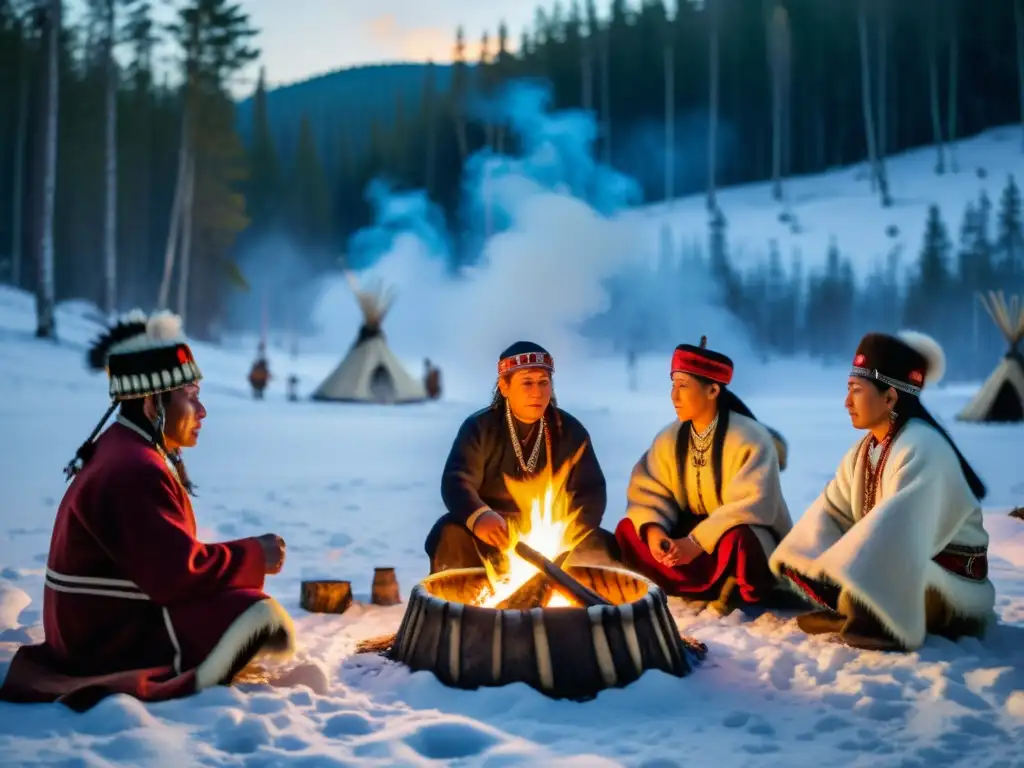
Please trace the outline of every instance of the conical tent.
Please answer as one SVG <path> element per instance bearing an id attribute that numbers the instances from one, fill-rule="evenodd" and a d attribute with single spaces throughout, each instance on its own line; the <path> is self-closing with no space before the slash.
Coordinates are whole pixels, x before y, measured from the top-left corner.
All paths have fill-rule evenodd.
<path id="1" fill-rule="evenodd" d="M 311 396 L 313 400 L 345 402 L 384 403 L 412 403 L 427 400 L 424 385 L 408 373 L 387 344 L 382 328 L 382 323 L 393 301 L 393 295 L 380 290 L 366 291 L 360 289 L 351 274 L 345 272 L 363 314 L 363 322 L 356 340 L 341 363 L 332 371 Z"/>
<path id="2" fill-rule="evenodd" d="M 958 420 L 980 422 L 1024 422 L 1024 356 L 1018 347 L 1024 337 L 1024 307 L 1019 296 L 1012 297 L 1008 302 L 1001 293 L 991 292 L 986 296 L 980 296 L 983 305 L 997 327 L 1001 330 L 1009 345 L 1008 350 L 996 368 L 972 400 L 958 416 Z"/>

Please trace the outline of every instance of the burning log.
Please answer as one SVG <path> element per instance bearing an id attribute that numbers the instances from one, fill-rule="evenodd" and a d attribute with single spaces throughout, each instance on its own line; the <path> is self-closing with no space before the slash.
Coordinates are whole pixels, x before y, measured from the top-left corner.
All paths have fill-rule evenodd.
<path id="1" fill-rule="evenodd" d="M 539 570 L 549 579 L 554 589 L 563 595 L 573 603 L 585 607 L 590 607 L 602 605 L 611 607 L 612 602 L 582 584 L 557 565 L 529 546 L 525 542 L 521 541 L 516 544 L 514 552 Z"/>
<path id="2" fill-rule="evenodd" d="M 527 610 L 546 605 L 550 598 L 554 589 L 548 575 L 541 571 L 511 595 L 497 604 L 496 609 L 501 610 Z M 562 565 L 568 557 L 571 552 L 564 552 L 553 562 L 554 566 L 560 569 Z"/>

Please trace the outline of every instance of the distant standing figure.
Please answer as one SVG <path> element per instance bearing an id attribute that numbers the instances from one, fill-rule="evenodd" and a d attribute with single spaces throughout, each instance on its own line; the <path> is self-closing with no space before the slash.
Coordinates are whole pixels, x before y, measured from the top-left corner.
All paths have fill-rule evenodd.
<path id="1" fill-rule="evenodd" d="M 627 351 L 627 368 L 629 380 L 629 389 L 632 391 L 636 391 L 638 387 L 637 374 L 637 356 L 635 350 L 631 348 Z"/>
<path id="2" fill-rule="evenodd" d="M 298 400 L 297 388 L 299 379 L 295 373 L 289 376 L 287 382 L 288 386 L 287 393 L 287 399 L 292 402 L 294 402 Z"/>
<path id="3" fill-rule="evenodd" d="M 271 377 L 269 370 L 269 365 L 265 353 L 265 345 L 261 343 L 258 349 L 258 355 L 256 360 L 253 364 L 248 378 L 253 391 L 253 395 L 255 399 L 263 399 L 263 394 L 268 384 Z"/>
<path id="4" fill-rule="evenodd" d="M 439 368 L 433 366 L 429 359 L 425 359 L 425 364 L 424 385 L 428 398 L 434 400 L 439 398 L 441 394 L 441 376 Z"/>

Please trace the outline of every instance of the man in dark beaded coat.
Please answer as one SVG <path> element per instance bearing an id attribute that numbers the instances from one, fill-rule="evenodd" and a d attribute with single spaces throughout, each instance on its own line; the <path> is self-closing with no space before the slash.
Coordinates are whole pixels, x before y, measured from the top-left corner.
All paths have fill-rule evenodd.
<path id="1" fill-rule="evenodd" d="M 441 492 L 447 511 L 434 525 L 425 543 L 432 573 L 453 568 L 478 567 L 487 558 L 508 547 L 510 539 L 509 523 L 521 515 L 506 487 L 505 478 L 526 479 L 549 468 L 555 471 L 578 456 L 568 475 L 565 488 L 572 498 L 572 506 L 580 510 L 576 521 L 589 533 L 572 555 L 574 560 L 608 557 L 615 538 L 599 528 L 606 506 L 606 482 L 588 433 L 579 421 L 556 405 L 552 387 L 553 357 L 536 343 L 520 341 L 507 348 L 499 358 L 497 385 L 491 406 L 467 417 L 456 436 L 442 475 Z"/>

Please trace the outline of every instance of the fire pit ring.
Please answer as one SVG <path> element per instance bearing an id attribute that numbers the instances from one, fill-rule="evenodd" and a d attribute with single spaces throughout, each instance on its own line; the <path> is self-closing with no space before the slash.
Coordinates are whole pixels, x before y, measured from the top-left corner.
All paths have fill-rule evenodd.
<path id="1" fill-rule="evenodd" d="M 388 656 L 416 671 L 429 670 L 448 686 L 469 689 L 523 682 L 551 698 L 580 700 L 592 698 L 601 690 L 629 685 L 651 668 L 682 678 L 693 670 L 691 649 L 681 638 L 662 589 L 640 575 L 621 568 L 580 565 L 565 568 L 574 579 L 613 602 L 612 606 L 574 607 L 543 607 L 526 610 L 504 610 L 472 604 L 488 581 L 484 568 L 448 570 L 428 577 L 413 587 L 404 616 Z"/>

